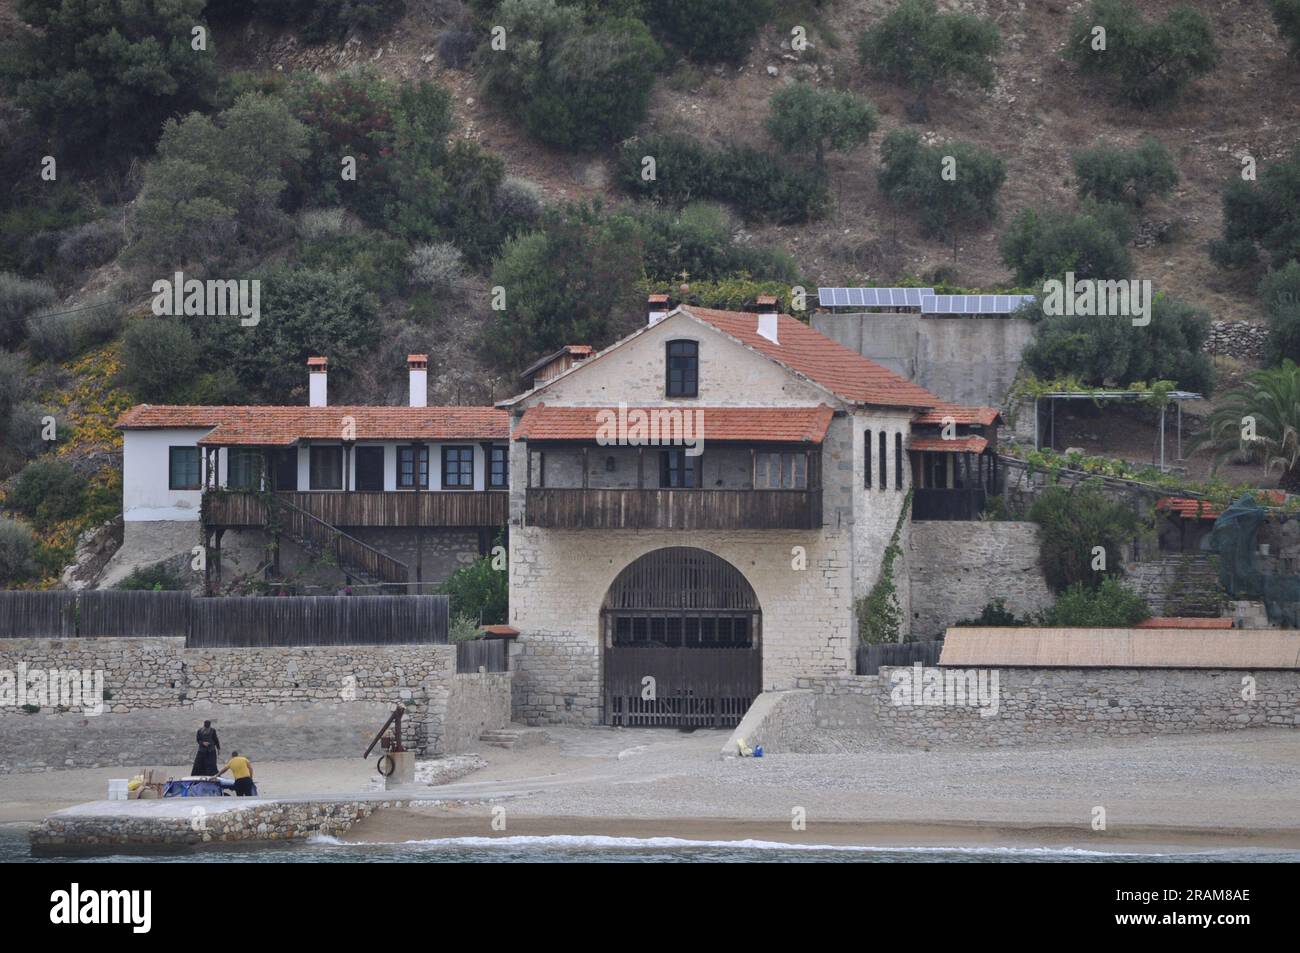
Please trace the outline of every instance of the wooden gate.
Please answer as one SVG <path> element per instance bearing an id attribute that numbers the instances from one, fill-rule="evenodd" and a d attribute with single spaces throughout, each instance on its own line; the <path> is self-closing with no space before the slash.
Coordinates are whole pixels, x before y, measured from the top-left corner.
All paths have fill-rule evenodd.
<path id="1" fill-rule="evenodd" d="M 620 726 L 735 727 L 761 689 L 761 611 L 752 588 L 737 569 L 712 553 L 688 547 L 670 547 L 647 554 L 626 567 L 609 588 L 601 614 L 604 643 L 606 723 Z"/>

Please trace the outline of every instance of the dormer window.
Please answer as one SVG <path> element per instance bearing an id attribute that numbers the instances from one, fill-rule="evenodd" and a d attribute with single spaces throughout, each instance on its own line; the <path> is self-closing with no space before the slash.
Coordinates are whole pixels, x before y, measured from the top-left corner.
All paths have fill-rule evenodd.
<path id="1" fill-rule="evenodd" d="M 666 396 L 671 397 L 698 397 L 698 342 L 689 340 L 674 340 L 666 343 Z"/>

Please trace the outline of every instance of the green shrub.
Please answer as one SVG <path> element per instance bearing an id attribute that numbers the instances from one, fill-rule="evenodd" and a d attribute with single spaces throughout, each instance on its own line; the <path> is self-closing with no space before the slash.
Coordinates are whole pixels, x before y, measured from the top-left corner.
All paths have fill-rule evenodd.
<path id="1" fill-rule="evenodd" d="M 136 568 L 114 588 L 121 590 L 182 591 L 189 588 L 186 582 L 177 575 L 164 563 L 160 562 L 149 566 Z"/>
<path id="2" fill-rule="evenodd" d="M 973 618 L 955 622 L 954 626 L 981 627 L 1022 627 L 1032 624 L 1032 620 L 1028 618 L 1022 619 L 1006 608 L 1005 600 L 999 597 L 985 604 L 980 614 Z"/>
<path id="3" fill-rule="evenodd" d="M 1167 104 L 1176 99 L 1191 81 L 1213 70 L 1220 58 L 1209 21 L 1199 12 L 1187 6 L 1175 7 L 1164 20 L 1152 24 L 1143 20 L 1136 5 L 1129 0 L 1094 0 L 1089 10 L 1074 17 L 1067 45 L 1067 54 L 1085 74 L 1100 76 L 1111 85 L 1117 98 L 1142 107 Z M 1094 29 L 1105 28 L 1105 48 L 1095 49 L 1101 38 L 1094 38 Z"/>
<path id="4" fill-rule="evenodd" d="M 9 413 L 7 427 L 0 425 L 0 431 L 4 444 L 26 459 L 32 459 L 44 452 L 66 442 L 71 437 L 71 427 L 64 415 L 54 409 L 28 401 L 16 402 Z M 47 429 L 44 422 L 47 417 L 54 418 L 54 440 L 45 440 Z"/>
<path id="5" fill-rule="evenodd" d="M 28 347 L 33 358 L 57 363 L 64 361 L 115 338 L 122 328 L 123 310 L 120 304 L 108 297 L 101 297 L 95 301 L 56 311 L 35 313 L 27 319 Z"/>
<path id="6" fill-rule="evenodd" d="M 39 310 L 52 308 L 57 303 L 57 294 L 51 285 L 43 281 L 26 279 L 15 274 L 0 273 L 0 346 L 12 348 L 20 344 L 26 331 L 26 318 Z"/>
<path id="7" fill-rule="evenodd" d="M 139 401 L 151 403 L 185 403 L 184 396 L 194 382 L 199 367 L 200 349 L 188 327 L 178 320 L 145 318 L 129 322 L 124 335 L 122 357 L 122 375 L 125 384 Z"/>
<path id="8" fill-rule="evenodd" d="M 1126 628 L 1137 625 L 1151 616 L 1150 610 L 1143 597 L 1125 587 L 1117 578 L 1106 578 L 1096 589 L 1091 589 L 1081 583 L 1074 584 L 1059 596 L 1055 604 L 1045 613 L 1043 624 L 1052 627 Z"/>
<path id="9" fill-rule="evenodd" d="M 57 522 L 75 517 L 81 512 L 89 482 L 66 461 L 54 459 L 34 461 L 22 470 L 6 504 L 31 519 L 41 529 Z"/>
<path id="10" fill-rule="evenodd" d="M 1087 386 L 1125 386 L 1138 382 L 1175 381 L 1180 388 L 1208 394 L 1213 390 L 1213 368 L 1209 357 L 1201 350 L 1209 334 L 1209 315 L 1188 304 L 1158 293 L 1152 303 L 1150 324 L 1134 327 L 1131 317 L 1120 315 L 1062 315 L 1043 316 L 1041 300 L 1021 312 L 1037 324 L 1034 338 L 1022 355 L 1023 365 L 1042 381 L 1072 376 Z"/>
<path id="11" fill-rule="evenodd" d="M 1283 268 L 1270 272 L 1261 282 L 1259 293 L 1265 308 L 1270 330 L 1267 347 L 1267 357 L 1270 364 L 1278 364 L 1288 358 L 1294 361 L 1300 361 L 1300 262 L 1290 261 Z"/>
<path id="12" fill-rule="evenodd" d="M 632 211 L 641 229 L 646 274 L 652 281 L 671 282 L 685 272 L 693 280 L 719 280 L 732 275 L 746 275 L 793 284 L 798 274 L 793 259 L 781 249 L 764 249 L 738 245 L 733 239 L 734 225 L 725 208 L 707 203 L 693 203 L 677 210 L 642 204 Z"/>
<path id="13" fill-rule="evenodd" d="M 101 219 L 68 228 L 60 236 L 57 253 L 60 265 L 74 274 L 100 266 L 112 260 L 124 245 L 126 238 L 121 222 L 104 219 Z"/>
<path id="14" fill-rule="evenodd" d="M 1047 279 L 1058 279 L 1067 272 L 1073 272 L 1076 280 L 1095 279 L 1103 280 L 1126 278 L 1131 267 L 1128 245 L 1132 225 L 1124 210 L 1114 205 L 1094 205 L 1076 213 L 1050 209 L 1040 212 L 1025 208 L 1014 218 L 1002 238 L 1000 248 L 1003 260 L 1014 272 L 1014 281 L 1019 287 L 1037 286 Z"/>
<path id="15" fill-rule="evenodd" d="M 405 0 L 243 0 L 237 4 L 264 20 L 293 27 L 307 43 L 318 43 L 340 39 L 353 31 L 374 32 L 387 28 L 401 18 L 406 8 Z"/>
<path id="16" fill-rule="evenodd" d="M 1090 485 L 1079 485 L 1074 487 L 1049 486 L 1030 507 L 1029 518 L 1040 526 L 1040 564 L 1047 582 L 1059 594 L 1077 583 L 1090 590 L 1098 589 L 1105 577 L 1121 573 L 1124 553 L 1140 530 L 1136 513 L 1123 503 L 1111 500 L 1102 490 Z M 1104 548 L 1105 569 L 1093 570 L 1095 546 Z"/>
<path id="17" fill-rule="evenodd" d="M 1177 185 L 1178 176 L 1172 157 L 1159 141 L 1151 137 L 1145 137 L 1136 149 L 1124 149 L 1103 145 L 1081 152 L 1073 158 L 1080 197 L 1098 202 L 1127 203 L 1140 207 L 1152 195 L 1166 195 Z"/>
<path id="18" fill-rule="evenodd" d="M 772 16 L 776 7 L 775 0 L 644 0 L 644 19 L 662 36 L 693 59 L 709 61 L 737 61 L 745 57 L 758 31 Z"/>
<path id="19" fill-rule="evenodd" d="M 318 239 L 302 243 L 298 264 L 305 268 L 320 271 L 337 271 L 350 270 L 365 289 L 383 298 L 392 298 L 400 295 L 407 286 L 407 260 L 409 249 L 407 242 L 380 232 L 364 231 L 359 233 Z"/>
<path id="20" fill-rule="evenodd" d="M 850 92 L 819 88 L 807 83 L 798 82 L 783 87 L 770 98 L 767 128 L 770 136 L 787 153 L 805 153 L 812 149 L 818 167 L 824 165 L 824 155 L 827 150 L 848 151 L 866 142 L 879 123 L 876 114 L 869 101 Z"/>
<path id="21" fill-rule="evenodd" d="M 506 49 L 494 51 L 488 39 L 479 53 L 486 90 L 502 106 L 517 113 L 531 135 L 540 141 L 564 148 L 593 149 L 629 136 L 646 114 L 650 94 L 662 52 L 643 23 L 633 18 L 611 17 L 585 22 L 579 10 L 548 0 L 504 0 L 494 16 L 493 25 L 506 29 Z"/>
<path id="22" fill-rule="evenodd" d="M 29 385 L 27 362 L 21 354 L 0 350 L 0 433 L 2 435 L 11 409 L 28 395 Z"/>
<path id="23" fill-rule="evenodd" d="M 620 183 L 632 194 L 676 205 L 703 199 L 727 203 L 748 220 L 777 224 L 795 224 L 823 217 L 831 203 L 825 175 L 790 168 L 768 154 L 748 147 L 732 146 L 715 151 L 681 136 L 652 136 L 628 141 L 620 149 L 617 165 Z M 644 158 L 654 158 L 654 179 L 643 177 Z"/>
<path id="24" fill-rule="evenodd" d="M 1276 23 L 1279 33 L 1289 43 L 1289 54 L 1293 57 L 1300 57 L 1300 0 L 1268 0 L 1272 15 Z"/>
<path id="25" fill-rule="evenodd" d="M 33 557 L 34 539 L 31 529 L 22 523 L 0 516 L 0 585 L 6 586 L 26 581 L 36 572 L 37 567 Z"/>
<path id="26" fill-rule="evenodd" d="M 1000 49 L 1000 34 L 993 21 L 964 13 L 940 14 L 934 0 L 903 0 L 900 4 L 878 23 L 864 32 L 859 39 L 859 56 L 861 63 L 889 79 L 910 87 L 918 97 L 909 110 L 915 119 L 925 119 L 928 114 L 927 99 L 934 86 L 952 79 L 964 79 L 980 87 L 989 87 L 993 80 L 993 59 Z"/>
<path id="27" fill-rule="evenodd" d="M 457 569 L 439 588 L 439 592 L 450 596 L 450 609 L 452 618 L 467 617 L 479 625 L 503 624 L 508 621 L 508 570 L 493 568 L 493 557 L 486 554 L 470 564 Z"/>
<path id="28" fill-rule="evenodd" d="M 970 143 L 954 142 L 939 146 L 923 145 L 917 132 L 897 129 L 885 139 L 881 149 L 882 164 L 877 176 L 881 190 L 890 203 L 912 209 L 918 215 L 924 234 L 955 238 L 957 229 L 989 224 L 996 215 L 997 194 L 1005 180 L 1005 165 L 999 157 Z"/>
<path id="29" fill-rule="evenodd" d="M 1245 181 L 1235 174 L 1223 191 L 1223 237 L 1210 245 L 1211 260 L 1224 267 L 1239 267 L 1256 263 L 1262 251 L 1266 253 L 1274 268 L 1281 268 L 1287 261 L 1300 260 L 1300 147 L 1296 147 L 1286 160 L 1274 163 L 1259 171 L 1257 181 Z"/>
<path id="30" fill-rule="evenodd" d="M 206 106 L 215 85 L 216 66 L 210 39 L 207 53 L 191 49 L 191 29 L 203 23 L 204 0 L 80 0 L 74 3 L 43 0 L 19 0 L 16 13 L 31 29 L 21 29 L 0 54 L 0 77 L 21 106 L 30 111 L 33 121 L 54 137 L 59 156 L 86 161 L 96 157 L 120 161 L 151 145 L 166 118 Z"/>

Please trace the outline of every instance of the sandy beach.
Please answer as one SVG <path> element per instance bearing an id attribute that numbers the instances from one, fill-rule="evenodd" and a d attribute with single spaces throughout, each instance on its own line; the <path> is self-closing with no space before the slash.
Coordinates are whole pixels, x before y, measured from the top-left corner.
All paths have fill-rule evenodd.
<path id="1" fill-rule="evenodd" d="M 1226 847 L 1300 849 L 1300 732 L 1261 730 L 1067 746 L 994 750 L 856 750 L 848 737 L 841 753 L 723 760 L 717 756 L 726 732 L 550 728 L 545 744 L 514 750 L 486 747 L 479 751 L 487 765 L 454 783 L 402 791 L 402 797 L 425 796 L 440 803 L 377 813 L 354 827 L 344 839 L 353 843 L 395 843 L 446 838 L 561 835 L 776 841 L 795 844 L 1047 846 L 1131 850 Z M 123 769 L 107 768 L 0 777 L 0 823 L 25 827 L 55 810 L 103 797 L 109 778 L 123 776 Z M 378 792 L 373 757 L 289 762 L 254 762 L 260 787 L 270 797 L 336 797 Z M 1093 830 L 1097 807 L 1105 809 L 1106 830 Z"/>

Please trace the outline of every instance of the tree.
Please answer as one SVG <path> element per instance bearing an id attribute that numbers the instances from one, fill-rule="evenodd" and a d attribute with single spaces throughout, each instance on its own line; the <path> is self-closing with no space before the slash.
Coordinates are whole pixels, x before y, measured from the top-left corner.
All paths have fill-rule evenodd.
<path id="1" fill-rule="evenodd" d="M 491 274 L 491 284 L 505 290 L 505 306 L 483 330 L 483 347 L 491 359 L 516 370 L 544 354 L 570 343 L 605 344 L 632 327 L 622 321 L 639 311 L 642 248 L 637 222 L 623 214 L 604 215 L 598 206 L 570 206 L 545 212 L 540 230 L 509 240 Z"/>
<path id="2" fill-rule="evenodd" d="M 306 42 L 315 43 L 341 38 L 352 30 L 375 31 L 385 28 L 400 19 L 406 8 L 404 0 L 236 0 L 232 3 L 228 0 L 225 4 L 213 4 L 218 10 L 225 6 L 227 16 L 252 14 L 268 21 L 297 27 Z"/>
<path id="3" fill-rule="evenodd" d="M 632 18 L 612 17 L 585 22 L 577 9 L 557 4 L 554 0 L 504 0 L 493 21 L 506 30 L 506 49 L 494 51 L 487 40 L 481 52 L 486 88 L 497 101 L 520 116 L 530 134 L 542 142 L 566 148 L 593 149 L 630 136 L 647 112 L 650 93 L 662 52 L 643 22 Z"/>
<path id="4" fill-rule="evenodd" d="M 1029 516 L 1040 528 L 1040 563 L 1047 581 L 1054 591 L 1060 593 L 1077 584 L 1088 590 L 1097 590 L 1107 577 L 1122 573 L 1123 554 L 1139 531 L 1137 515 L 1129 506 L 1109 498 L 1104 491 L 1093 485 L 1055 486 L 1047 488 L 1031 506 Z M 1097 546 L 1104 551 L 1104 568 L 1098 559 Z"/>
<path id="5" fill-rule="evenodd" d="M 1160 142 L 1152 137 L 1144 137 L 1135 149 L 1124 149 L 1101 145 L 1077 154 L 1074 159 L 1079 196 L 1099 202 L 1128 203 L 1140 207 L 1153 195 L 1166 195 L 1178 184 L 1178 175 L 1172 157 Z"/>
<path id="6" fill-rule="evenodd" d="M 776 7 L 775 0 L 645 0 L 644 19 L 658 32 L 693 59 L 709 61 L 738 61 L 746 55 L 758 31 L 772 16 Z"/>
<path id="7" fill-rule="evenodd" d="M 1252 372 L 1242 386 L 1224 394 L 1210 418 L 1205 434 L 1195 445 L 1197 449 L 1208 446 L 1215 454 L 1215 469 L 1227 458 L 1245 453 L 1260 457 L 1267 470 L 1278 469 L 1282 471 L 1278 486 L 1289 492 L 1300 491 L 1300 367 L 1288 357 L 1277 367 Z"/>
<path id="8" fill-rule="evenodd" d="M 0 517 L 0 585 L 8 585 L 23 581 L 38 570 L 33 557 L 35 543 L 31 529 L 19 521 Z"/>
<path id="9" fill-rule="evenodd" d="M 184 324 L 176 320 L 148 318 L 132 321 L 124 333 L 122 357 L 124 382 L 139 401 L 154 403 L 186 403 L 182 398 L 199 372 L 200 351 L 193 335 Z"/>
<path id="10" fill-rule="evenodd" d="M 192 49 L 193 29 L 203 26 L 204 0 L 18 0 L 17 13 L 28 26 L 0 54 L 0 79 L 38 125 L 49 130 L 62 158 L 75 162 L 79 157 L 118 160 L 137 154 L 144 144 L 152 144 L 164 119 L 206 106 L 214 88 L 216 73 L 213 52 Z"/>
<path id="11" fill-rule="evenodd" d="M 891 203 L 912 208 L 918 213 L 923 233 L 930 235 L 943 235 L 951 238 L 955 254 L 957 229 L 987 225 L 996 215 L 997 194 L 1005 180 L 1005 165 L 1000 158 L 967 142 L 952 142 L 942 146 L 923 146 L 917 133 L 897 129 L 886 138 L 881 148 L 882 162 L 878 175 L 880 190 Z"/>
<path id="12" fill-rule="evenodd" d="M 439 592 L 450 596 L 450 612 L 452 616 L 468 616 L 481 625 L 505 624 L 508 620 L 508 572 L 503 568 L 494 567 L 495 556 L 485 555 L 468 565 L 458 569 L 439 587 Z M 498 537 L 496 545 L 503 545 L 503 537 Z"/>
<path id="13" fill-rule="evenodd" d="M 156 159 L 148 165 L 135 222 L 136 241 L 132 253 L 137 259 L 156 264 L 208 263 L 230 258 L 235 242 L 255 249 L 283 235 L 289 221 L 277 202 L 287 184 L 284 168 L 306 157 L 307 131 L 282 101 L 254 93 L 246 93 L 214 120 L 197 113 L 165 123 Z"/>
<path id="14" fill-rule="evenodd" d="M 1077 279 L 1117 279 L 1126 277 L 1130 269 L 1130 259 L 1127 247 L 1131 230 L 1129 218 L 1123 209 L 1112 205 L 1091 205 L 1076 213 L 1049 209 L 1041 212 L 1030 209 L 1022 210 L 1012 221 L 1001 241 L 1001 253 L 1004 262 L 1013 269 L 1017 286 L 1028 287 L 1050 278 L 1058 278 L 1071 271 Z"/>
<path id="15" fill-rule="evenodd" d="M 806 83 L 799 82 L 785 86 L 771 96 L 767 126 L 769 134 L 785 152 L 796 153 L 813 149 L 818 169 L 823 168 L 826 148 L 845 152 L 864 143 L 877 126 L 877 119 L 874 109 L 866 99 L 847 91 L 823 90 Z"/>
<path id="16" fill-rule="evenodd" d="M 30 464 L 22 470 L 6 503 L 16 511 L 32 519 L 39 528 L 47 528 L 56 522 L 74 517 L 80 512 L 88 486 L 88 480 L 62 459 L 41 459 Z"/>
<path id="17" fill-rule="evenodd" d="M 1210 257 L 1222 267 L 1243 267 L 1257 262 L 1261 251 L 1267 253 L 1274 268 L 1280 268 L 1289 260 L 1300 260 L 1300 146 L 1297 146 L 1287 160 L 1271 164 L 1260 172 L 1257 181 L 1247 181 L 1235 175 L 1223 192 L 1223 238 L 1211 244 Z"/>
<path id="18" fill-rule="evenodd" d="M 1260 284 L 1259 293 L 1265 307 L 1270 330 L 1267 347 L 1267 357 L 1270 363 L 1280 363 L 1283 359 L 1300 360 L 1300 262 L 1290 261 L 1282 268 L 1269 273 Z"/>
<path id="19" fill-rule="evenodd" d="M 1163 21 L 1152 23 L 1144 22 L 1132 0 L 1094 0 L 1089 10 L 1074 17 L 1067 46 L 1067 55 L 1087 74 L 1099 76 L 1110 83 L 1117 98 L 1141 107 L 1164 105 L 1176 99 L 1191 81 L 1212 71 L 1218 62 L 1219 54 L 1209 22 L 1202 14 L 1186 6 L 1175 7 Z"/>
<path id="20" fill-rule="evenodd" d="M 1142 596 L 1122 584 L 1118 579 L 1107 576 L 1096 589 L 1091 589 L 1081 583 L 1074 584 L 1061 594 L 1055 604 L 1044 614 L 1043 625 L 1053 627 L 1126 628 L 1138 625 L 1151 615 L 1149 607 Z"/>
<path id="21" fill-rule="evenodd" d="M 964 79 L 980 87 L 988 87 L 993 81 L 993 59 L 1000 49 L 1000 35 L 995 23 L 971 14 L 939 14 L 934 0 L 902 0 L 899 6 L 878 23 L 864 32 L 859 39 L 859 61 L 892 81 L 909 86 L 917 97 L 909 112 L 918 121 L 928 117 L 928 98 L 935 85 L 953 78 Z"/>
<path id="22" fill-rule="evenodd" d="M 1300 58 L 1300 0 L 1269 0 L 1271 11 L 1281 36 L 1289 42 L 1289 55 Z"/>
<path id="23" fill-rule="evenodd" d="M 0 272 L 0 346 L 12 348 L 20 344 L 26 334 L 27 318 L 36 312 L 52 308 L 59 298 L 55 290 L 48 282 L 28 279 L 15 274 Z"/>

